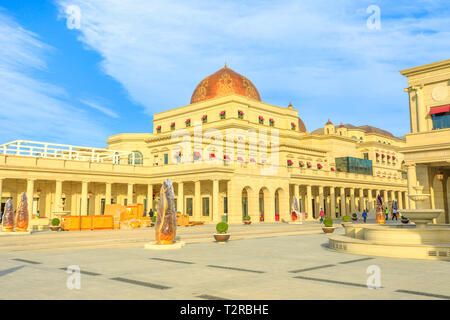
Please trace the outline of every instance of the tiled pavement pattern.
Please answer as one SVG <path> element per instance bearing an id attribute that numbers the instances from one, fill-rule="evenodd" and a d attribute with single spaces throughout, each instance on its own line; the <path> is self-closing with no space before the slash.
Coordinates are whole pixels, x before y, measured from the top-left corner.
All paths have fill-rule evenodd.
<path id="1" fill-rule="evenodd" d="M 2 298 L 11 299 L 315 299 L 450 299 L 450 284 L 449 261 L 426 261 L 360 256 L 333 252 L 326 249 L 327 237 L 323 234 L 297 234 L 286 236 L 272 235 L 284 231 L 293 233 L 293 226 L 284 224 L 270 228 L 266 225 L 246 229 L 248 234 L 263 232 L 272 236 L 234 240 L 222 245 L 211 241 L 211 226 L 189 229 L 189 234 L 178 233 L 182 239 L 205 239 L 201 241 L 188 242 L 181 250 L 157 251 L 144 250 L 143 243 L 112 247 L 97 247 L 101 236 L 89 246 L 76 246 L 59 250 L 47 247 L 39 250 L 24 250 L 25 243 L 15 246 L 9 243 L 0 252 L 0 294 Z M 69 290 L 66 285 L 69 275 L 66 268 L 75 264 L 81 268 L 81 290 Z M 381 270 L 381 289 L 368 289 L 365 284 L 369 276 L 366 271 L 369 265 L 377 265 Z M 39 240 L 51 238 L 63 245 L 66 240 L 54 234 L 46 234 L 43 238 L 31 236 Z M 295 226 L 297 230 L 317 232 L 317 225 Z M 241 229 L 232 227 L 230 232 L 238 234 Z M 69 239 L 81 240 L 71 235 Z M 122 236 L 130 235 L 123 231 Z"/>

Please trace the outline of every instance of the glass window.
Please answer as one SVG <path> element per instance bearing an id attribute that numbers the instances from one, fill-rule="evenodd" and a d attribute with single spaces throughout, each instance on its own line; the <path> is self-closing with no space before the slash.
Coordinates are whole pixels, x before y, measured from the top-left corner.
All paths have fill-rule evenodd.
<path id="1" fill-rule="evenodd" d="M 228 213 L 228 204 L 227 197 L 224 197 L 224 213 Z"/>
<path id="2" fill-rule="evenodd" d="M 362 159 L 350 157 L 341 157 L 335 159 L 337 171 L 341 172 L 345 172 L 358 174 L 373 175 L 372 161 L 367 159 Z"/>
<path id="3" fill-rule="evenodd" d="M 134 156 L 134 164 L 137 165 L 142 165 L 143 163 L 143 156 L 141 152 L 139 151 L 133 151 L 128 157 L 128 164 L 132 165 L 133 163 L 133 154 Z"/>
<path id="4" fill-rule="evenodd" d="M 118 152 L 115 152 L 114 154 L 114 158 L 113 163 L 116 164 L 120 164 L 120 156 Z"/>
<path id="5" fill-rule="evenodd" d="M 450 128 L 450 112 L 446 112 L 446 113 L 433 114 L 432 117 L 433 125 L 433 129 L 439 129 Z"/>
<path id="6" fill-rule="evenodd" d="M 209 197 L 203 197 L 202 200 L 202 215 L 205 216 L 209 216 L 210 214 L 210 206 Z"/>
<path id="7" fill-rule="evenodd" d="M 164 154 L 164 164 L 168 164 L 168 154 Z"/>
<path id="8" fill-rule="evenodd" d="M 186 213 L 190 216 L 194 215 L 193 214 L 193 198 L 186 198 Z"/>

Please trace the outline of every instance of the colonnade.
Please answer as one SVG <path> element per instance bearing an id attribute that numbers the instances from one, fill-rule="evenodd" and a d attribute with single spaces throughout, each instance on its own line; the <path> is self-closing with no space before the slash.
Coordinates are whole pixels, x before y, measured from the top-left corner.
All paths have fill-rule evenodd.
<path id="1" fill-rule="evenodd" d="M 320 218 L 320 209 L 323 208 L 326 215 L 335 218 L 338 216 L 349 215 L 357 211 L 370 210 L 375 209 L 376 199 L 379 194 L 382 198 L 383 206 L 391 206 L 392 200 L 396 200 L 400 209 L 408 209 L 407 192 L 402 190 L 392 190 L 358 187 L 336 186 L 328 186 L 308 184 L 294 184 L 290 199 L 291 203 L 294 196 L 298 199 L 301 204 L 300 210 L 307 213 L 307 220 L 312 220 Z"/>

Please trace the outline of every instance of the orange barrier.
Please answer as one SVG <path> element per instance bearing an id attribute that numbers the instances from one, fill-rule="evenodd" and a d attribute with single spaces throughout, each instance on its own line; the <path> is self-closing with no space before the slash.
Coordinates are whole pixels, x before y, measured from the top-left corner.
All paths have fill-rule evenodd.
<path id="1" fill-rule="evenodd" d="M 61 228 L 65 231 L 75 231 L 100 230 L 113 229 L 114 225 L 114 216 L 98 215 L 96 216 L 61 216 Z"/>

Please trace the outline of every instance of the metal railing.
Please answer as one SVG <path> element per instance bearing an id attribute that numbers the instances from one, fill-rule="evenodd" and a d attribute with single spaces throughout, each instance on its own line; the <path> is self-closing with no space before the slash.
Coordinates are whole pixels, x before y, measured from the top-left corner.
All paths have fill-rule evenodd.
<path id="1" fill-rule="evenodd" d="M 129 164 L 129 159 L 131 160 L 131 164 L 135 164 L 135 155 L 133 152 L 87 147 L 42 142 L 21 140 L 17 140 L 0 145 L 0 154 L 9 155 L 26 156 L 30 157 L 71 160 L 97 162 L 99 163 L 110 162 L 114 164 L 120 164 L 121 160 L 124 160 L 123 164 Z"/>

